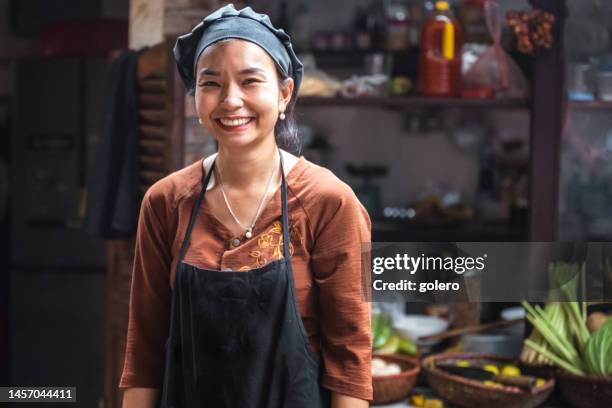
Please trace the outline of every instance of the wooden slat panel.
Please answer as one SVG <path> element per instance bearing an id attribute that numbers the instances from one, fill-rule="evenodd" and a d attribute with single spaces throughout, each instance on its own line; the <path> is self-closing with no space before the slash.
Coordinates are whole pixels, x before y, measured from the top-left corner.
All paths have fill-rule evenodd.
<path id="1" fill-rule="evenodd" d="M 166 143 L 162 141 L 144 140 L 139 140 L 139 146 L 142 152 L 146 154 L 153 155 L 165 155 L 166 149 Z"/>
<path id="2" fill-rule="evenodd" d="M 155 126 L 143 125 L 139 127 L 141 139 L 165 140 L 168 140 L 168 134 L 167 130 L 163 127 Z"/>
<path id="3" fill-rule="evenodd" d="M 141 154 L 139 160 L 140 168 L 153 170 L 160 171 L 166 171 L 165 161 L 165 157 L 161 156 L 157 156 Z"/>
<path id="4" fill-rule="evenodd" d="M 150 48 L 140 55 L 138 63 L 138 80 L 140 81 L 151 78 L 164 78 L 166 74 L 170 56 L 168 43 L 164 42 Z"/>
<path id="5" fill-rule="evenodd" d="M 121 293 L 117 292 L 117 293 L 111 295 L 111 299 L 114 301 L 114 305 L 118 307 L 118 312 L 120 309 L 121 313 L 115 313 L 113 317 L 121 316 L 122 315 L 129 316 L 129 292 L 121 291 Z"/>
<path id="6" fill-rule="evenodd" d="M 147 79 L 139 80 L 139 90 L 148 93 L 165 93 L 167 88 L 167 82 L 165 79 L 155 78 L 151 78 Z"/>
<path id="7" fill-rule="evenodd" d="M 152 172 L 161 173 L 165 175 L 167 175 L 168 174 L 165 168 L 166 167 L 161 166 L 155 167 L 157 166 L 146 165 L 140 164 L 139 169 L 140 172 Z"/>
<path id="8" fill-rule="evenodd" d="M 119 408 L 121 404 L 121 393 L 118 386 L 123 367 L 126 343 L 126 336 L 129 313 L 129 296 L 132 260 L 134 251 L 134 239 L 114 240 L 108 241 L 107 250 L 108 267 L 107 280 L 107 298 L 106 337 L 105 380 L 105 406 L 111 408 Z"/>
<path id="9" fill-rule="evenodd" d="M 185 88 L 175 63 L 167 67 L 167 75 L 169 84 L 168 105 L 167 111 L 170 118 L 173 118 L 172 123 L 167 126 L 170 131 L 170 138 L 169 143 L 172 148 L 169 154 L 169 171 L 176 171 L 184 166 L 185 121 L 185 97 L 186 95 Z"/>
<path id="10" fill-rule="evenodd" d="M 166 97 L 164 94 L 144 93 L 139 94 L 139 107 L 146 109 L 165 109 L 166 105 Z"/>
<path id="11" fill-rule="evenodd" d="M 140 171 L 139 173 L 141 182 L 143 182 L 147 184 L 152 184 L 156 182 L 162 178 L 167 174 L 163 172 L 147 171 Z"/>
<path id="12" fill-rule="evenodd" d="M 129 300 L 129 295 L 122 294 L 122 298 L 128 299 L 127 302 L 117 296 L 113 296 L 112 300 L 115 311 L 112 316 L 109 316 L 109 323 L 114 327 L 120 328 L 123 327 L 127 327 L 129 319 Z M 120 314 L 119 310 L 123 310 L 124 312 Z"/>
<path id="13" fill-rule="evenodd" d="M 168 41 L 150 48 L 139 56 L 138 67 L 140 132 L 139 137 L 139 192 L 145 194 L 152 184 L 183 165 L 182 159 L 184 139 L 184 110 L 185 92 L 172 57 L 172 42 Z M 134 239 L 113 241 L 109 244 L 107 292 L 106 345 L 105 408 L 120 408 L 121 392 L 117 387 L 122 372 L 129 312 L 129 298 L 134 247 Z"/>
<path id="14" fill-rule="evenodd" d="M 141 109 L 139 112 L 139 118 L 141 123 L 144 124 L 160 125 L 164 125 L 168 119 L 165 111 L 156 109 Z"/>

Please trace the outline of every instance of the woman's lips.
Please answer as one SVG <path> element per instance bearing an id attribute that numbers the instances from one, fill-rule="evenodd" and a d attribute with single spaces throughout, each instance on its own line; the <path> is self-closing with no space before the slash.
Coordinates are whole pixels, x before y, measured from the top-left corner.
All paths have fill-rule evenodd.
<path id="1" fill-rule="evenodd" d="M 221 118 L 215 119 L 218 125 L 224 130 L 231 132 L 237 132 L 245 130 L 251 123 L 253 119 L 252 117 L 242 117 L 240 118 Z"/>

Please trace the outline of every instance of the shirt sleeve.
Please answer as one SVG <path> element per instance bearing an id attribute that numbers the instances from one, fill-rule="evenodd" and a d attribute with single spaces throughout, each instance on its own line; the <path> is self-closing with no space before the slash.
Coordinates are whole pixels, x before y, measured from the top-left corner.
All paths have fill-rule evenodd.
<path id="1" fill-rule="evenodd" d="M 371 224 L 368 214 L 348 186 L 343 185 L 344 191 L 339 198 L 337 188 L 333 199 L 325 198 L 318 200 L 322 224 L 315 233 L 315 241 L 311 259 L 314 277 L 319 289 L 319 301 L 322 356 L 325 368 L 321 385 L 335 392 L 371 401 L 373 397 L 371 374 L 371 305 L 363 296 L 361 258 L 362 243 L 369 243 L 371 239 Z"/>
<path id="2" fill-rule="evenodd" d="M 172 258 L 171 253 L 171 244 L 168 239 L 167 230 L 163 221 L 167 218 L 163 196 L 154 192 L 155 185 L 145 195 L 142 202 L 137 231 L 130 294 L 128 326 L 124 366 L 119 388 L 135 387 L 160 388 L 162 379 L 165 347 L 169 324 L 171 293 L 169 276 Z"/>

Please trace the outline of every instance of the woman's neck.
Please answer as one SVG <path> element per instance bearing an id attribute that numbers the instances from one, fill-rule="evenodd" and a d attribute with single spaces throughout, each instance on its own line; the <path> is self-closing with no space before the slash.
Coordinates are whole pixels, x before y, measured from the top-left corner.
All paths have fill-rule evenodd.
<path id="1" fill-rule="evenodd" d="M 273 170 L 278 166 L 279 155 L 277 146 L 273 138 L 271 143 L 263 143 L 255 148 L 251 147 L 243 149 L 228 149 L 220 145 L 217 160 L 218 170 L 222 173 L 223 184 L 237 188 L 252 186 L 255 184 L 267 183 Z"/>

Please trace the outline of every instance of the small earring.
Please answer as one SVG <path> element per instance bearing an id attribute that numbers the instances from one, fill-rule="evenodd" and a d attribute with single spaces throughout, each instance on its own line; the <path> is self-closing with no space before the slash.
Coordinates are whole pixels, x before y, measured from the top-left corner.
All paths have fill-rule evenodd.
<path id="1" fill-rule="evenodd" d="M 199 124 L 202 124 L 202 120 L 200 117 L 198 120 Z"/>
<path id="2" fill-rule="evenodd" d="M 280 121 L 281 120 L 285 120 L 286 116 L 284 112 L 281 112 L 279 116 Z"/>

